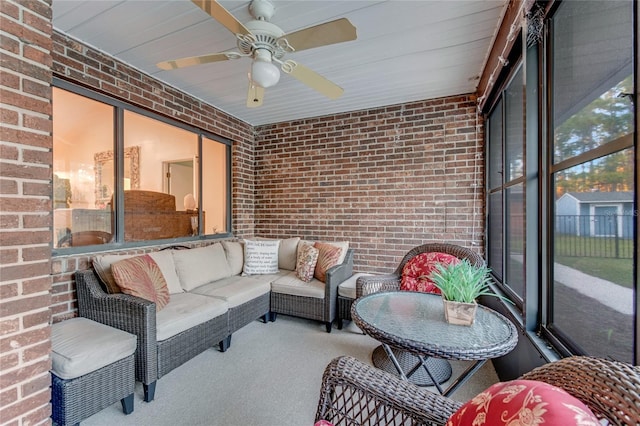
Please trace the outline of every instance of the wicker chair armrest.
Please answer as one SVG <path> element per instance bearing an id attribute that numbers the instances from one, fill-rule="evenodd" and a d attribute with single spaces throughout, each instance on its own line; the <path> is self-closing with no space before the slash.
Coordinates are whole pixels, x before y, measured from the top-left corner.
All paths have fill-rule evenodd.
<path id="1" fill-rule="evenodd" d="M 318 406 L 315 421 L 326 420 L 335 424 L 364 425 L 393 424 L 432 425 L 444 425 L 448 418 L 463 404 L 456 401 L 417 387 L 409 382 L 401 380 L 390 374 L 363 363 L 353 357 L 341 356 L 330 362 L 324 371 Z"/>
<path id="2" fill-rule="evenodd" d="M 151 301 L 123 293 L 115 294 L 109 294 L 105 292 L 99 282 L 98 278 L 93 270 L 77 271 L 75 276 L 77 291 L 79 316 L 87 318 L 138 336 L 136 355 L 136 378 L 144 383 L 151 383 L 157 379 L 157 350 L 156 327 L 156 305 Z"/>
<path id="3" fill-rule="evenodd" d="M 400 290 L 400 283 L 401 279 L 399 275 L 395 274 L 388 274 L 384 275 L 361 276 L 356 280 L 356 298 L 370 294 L 383 291 L 395 291 Z"/>
<path id="4" fill-rule="evenodd" d="M 543 365 L 521 376 L 522 379 L 541 381 L 563 389 L 587 405 L 599 419 L 607 419 L 611 424 L 620 425 L 640 425 L 640 409 L 638 403 L 640 399 L 640 367 L 618 361 L 586 356 L 573 356 Z"/>

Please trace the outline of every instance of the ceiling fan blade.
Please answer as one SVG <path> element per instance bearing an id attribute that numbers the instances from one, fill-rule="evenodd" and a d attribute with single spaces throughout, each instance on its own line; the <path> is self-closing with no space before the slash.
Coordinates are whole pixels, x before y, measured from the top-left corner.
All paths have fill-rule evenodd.
<path id="1" fill-rule="evenodd" d="M 212 0 L 193 0 L 191 1 L 219 22 L 234 34 L 241 34 L 248 35 L 252 33 L 228 11 L 216 1 Z"/>
<path id="2" fill-rule="evenodd" d="M 285 39 L 297 51 L 338 43 L 355 40 L 357 38 L 356 29 L 347 18 L 342 18 L 336 20 L 310 27 L 282 36 L 278 40 Z"/>
<path id="3" fill-rule="evenodd" d="M 214 62 L 229 60 L 230 59 L 234 59 L 233 51 L 229 53 L 225 52 L 220 53 L 210 54 L 205 55 L 189 57 L 173 60 L 161 62 L 156 65 L 163 70 L 170 70 L 203 64 Z"/>
<path id="4" fill-rule="evenodd" d="M 292 60 L 287 60 L 282 65 L 282 70 L 286 73 L 291 75 L 303 83 L 331 99 L 337 99 L 343 94 L 344 90 L 340 87 L 319 74 L 304 66 Z"/>
<path id="5" fill-rule="evenodd" d="M 247 96 L 247 108 L 253 108 L 261 106 L 263 104 L 264 94 L 264 88 L 256 84 L 249 78 L 249 86 Z"/>

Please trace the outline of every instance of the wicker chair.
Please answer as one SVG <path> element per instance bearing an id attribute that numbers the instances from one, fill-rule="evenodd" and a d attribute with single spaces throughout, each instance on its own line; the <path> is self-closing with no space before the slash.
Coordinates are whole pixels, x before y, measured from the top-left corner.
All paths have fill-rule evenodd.
<path id="1" fill-rule="evenodd" d="M 449 254 L 457 257 L 460 259 L 466 259 L 475 265 L 483 265 L 484 261 L 481 256 L 469 249 L 461 246 L 445 243 L 428 243 L 416 247 L 409 251 L 403 258 L 399 265 L 393 273 L 359 277 L 356 283 L 356 298 L 372 293 L 382 291 L 399 290 L 402 273 L 403 268 L 412 258 L 421 253 L 438 252 Z M 337 305 L 337 309 L 338 325 L 341 330 L 344 320 L 352 320 L 350 312 L 354 299 L 338 296 Z"/>
<path id="2" fill-rule="evenodd" d="M 416 256 L 423 253 L 436 252 L 445 253 L 456 257 L 460 259 L 467 259 L 471 264 L 479 266 L 484 265 L 484 261 L 480 255 L 470 249 L 457 245 L 445 243 L 428 243 L 416 247 L 411 250 L 404 256 L 399 265 L 393 273 L 384 275 L 363 276 L 358 279 L 356 287 L 356 297 L 382 291 L 400 290 L 400 285 L 403 269 L 408 262 Z"/>
<path id="3" fill-rule="evenodd" d="M 344 356 L 333 360 L 325 369 L 315 421 L 325 419 L 336 426 L 343 425 L 359 426 L 366 425 L 444 425 L 449 418 L 463 403 L 435 394 L 350 357 Z M 542 381 L 560 387 L 586 404 L 599 419 L 606 419 L 613 425 L 640 425 L 640 368 L 619 362 L 584 356 L 575 356 L 541 366 L 522 376 L 522 379 Z"/>

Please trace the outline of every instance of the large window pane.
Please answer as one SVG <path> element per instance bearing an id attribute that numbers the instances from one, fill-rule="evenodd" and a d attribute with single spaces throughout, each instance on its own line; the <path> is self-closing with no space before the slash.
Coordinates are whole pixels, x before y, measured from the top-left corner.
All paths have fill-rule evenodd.
<path id="1" fill-rule="evenodd" d="M 124 192 L 124 241 L 152 240 L 190 236 L 194 234 L 193 218 L 198 218 L 196 196 L 198 192 L 197 183 L 197 156 L 198 136 L 194 133 L 130 111 L 124 111 L 124 134 L 125 164 L 129 164 L 130 173 L 125 172 L 123 184 Z M 127 157 L 128 152 L 135 153 L 137 164 Z"/>
<path id="2" fill-rule="evenodd" d="M 555 163 L 583 153 L 630 133 L 632 124 L 632 111 L 629 98 L 624 93 L 634 93 L 632 85 L 632 1 L 570 1 L 562 3 L 553 20 L 553 117 L 555 142 L 554 151 Z"/>
<path id="3" fill-rule="evenodd" d="M 499 188 L 503 182 L 503 151 L 502 144 L 503 120 L 502 101 L 499 101 L 488 119 L 489 136 L 488 145 L 488 172 L 487 170 L 489 189 Z"/>
<path id="4" fill-rule="evenodd" d="M 59 89 L 53 88 L 53 147 L 54 247 L 59 248 L 91 245 L 108 243 L 113 239 L 112 222 L 112 211 L 105 201 L 110 199 L 114 190 L 114 107 Z"/>
<path id="5" fill-rule="evenodd" d="M 227 186 L 227 146 L 219 142 L 204 137 L 202 141 L 203 161 L 203 189 L 202 193 L 203 215 L 207 214 L 205 224 L 203 228 L 203 233 L 210 234 L 230 232 L 227 228 L 227 205 L 228 203 L 226 190 Z"/>
<path id="6" fill-rule="evenodd" d="M 525 269 L 524 265 L 525 245 L 525 216 L 524 187 L 522 183 L 508 188 L 506 191 L 505 207 L 507 211 L 505 213 L 506 224 L 505 228 L 506 244 L 506 278 L 505 283 L 511 290 L 522 298 L 524 298 L 525 282 Z"/>
<path id="7" fill-rule="evenodd" d="M 552 94 L 553 158 L 557 168 L 551 176 L 555 195 L 552 242 L 553 246 L 552 272 L 551 327 L 572 351 L 633 362 L 633 300 L 633 235 L 634 153 L 631 140 L 633 133 L 633 107 L 626 93 L 634 93 L 632 82 L 632 1 L 602 2 L 562 2 L 553 19 L 552 33 L 554 49 L 552 59 L 553 87 Z"/>
<path id="8" fill-rule="evenodd" d="M 524 166 L 525 115 L 525 96 L 523 78 L 523 67 L 520 68 L 505 91 L 504 97 L 505 107 L 505 159 L 506 163 L 505 168 L 505 183 L 523 176 Z"/>
<path id="9" fill-rule="evenodd" d="M 492 270 L 495 276 L 502 281 L 503 273 L 503 235 L 502 216 L 503 212 L 502 205 L 502 191 L 490 194 L 489 198 L 488 237 L 488 265 Z"/>
<path id="10" fill-rule="evenodd" d="M 627 170 L 633 170 L 633 151 L 629 149 L 566 170 L 555 175 L 557 199 L 555 205 L 553 249 L 554 253 L 553 274 L 553 325 L 586 353 L 597 356 L 609 356 L 628 362 L 632 362 L 633 332 L 633 180 L 624 180 L 620 183 L 627 191 L 594 191 L 581 189 L 581 183 L 586 177 L 598 185 L 598 177 L 612 164 Z M 569 192 L 565 192 L 567 182 L 572 184 Z"/>

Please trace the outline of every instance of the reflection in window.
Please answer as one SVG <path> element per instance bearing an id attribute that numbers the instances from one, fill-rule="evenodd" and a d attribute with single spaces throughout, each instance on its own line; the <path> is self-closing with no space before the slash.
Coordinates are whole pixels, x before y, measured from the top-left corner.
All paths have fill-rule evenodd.
<path id="1" fill-rule="evenodd" d="M 128 110 L 101 102 L 55 87 L 53 91 L 54 135 L 54 171 L 53 175 L 54 197 L 54 248 L 62 248 L 120 242 L 159 240 L 228 232 L 228 201 L 229 183 L 227 178 L 230 150 L 226 144 L 205 136 L 196 129 L 187 129 Z M 115 119 L 117 110 L 122 111 L 122 125 L 123 145 L 116 150 L 117 123 Z M 200 187 L 200 165 L 199 153 L 200 139 L 202 143 L 204 191 Z M 123 169 L 117 177 L 119 159 Z M 124 232 L 121 236 L 117 230 L 123 228 Z M 118 159 L 119 151 L 124 158 Z"/>
<path id="2" fill-rule="evenodd" d="M 124 241 L 154 240 L 189 236 L 193 234 L 192 221 L 199 216 L 195 207 L 186 212 L 185 199 L 189 196 L 194 198 L 197 193 L 197 178 L 193 176 L 197 168 L 197 159 L 198 136 L 194 133 L 130 111 L 124 111 L 124 150 L 136 148 L 140 150 L 140 162 L 139 166 L 140 184 L 124 191 Z"/>
<path id="3" fill-rule="evenodd" d="M 632 138 L 633 130 L 633 109 L 628 97 L 619 95 L 634 92 L 631 75 L 632 41 L 632 2 L 562 2 L 553 19 L 552 33 L 554 49 L 552 61 L 553 67 L 552 111 L 553 139 L 552 153 L 555 167 L 551 176 L 555 198 L 552 232 L 552 316 L 550 325 L 556 334 L 573 352 L 605 357 L 609 356 L 622 361 L 633 362 L 633 233 L 634 155 Z"/>
<path id="4" fill-rule="evenodd" d="M 53 93 L 53 183 L 54 205 L 54 247 L 68 247 L 109 243 L 113 237 L 112 222 L 112 212 L 102 200 L 103 196 L 110 197 L 114 187 L 115 176 L 113 167 L 96 170 L 95 155 L 100 152 L 113 154 L 114 142 L 113 107 L 66 91 L 54 88 Z M 100 174 L 102 184 L 96 187 L 96 173 Z"/>

